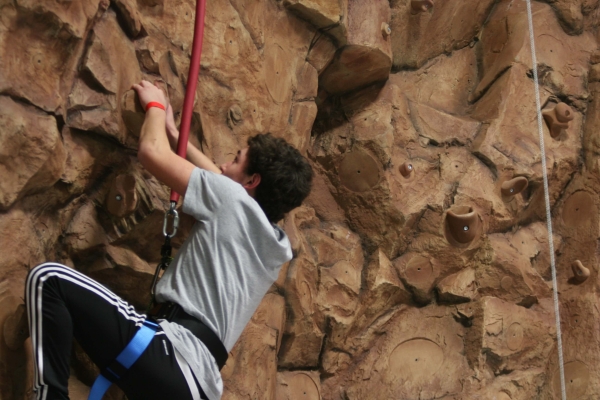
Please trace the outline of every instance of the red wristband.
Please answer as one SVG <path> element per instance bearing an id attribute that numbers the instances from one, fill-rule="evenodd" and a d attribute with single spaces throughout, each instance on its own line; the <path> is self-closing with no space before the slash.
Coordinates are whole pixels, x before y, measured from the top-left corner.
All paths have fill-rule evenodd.
<path id="1" fill-rule="evenodd" d="M 151 107 L 155 107 L 159 108 L 163 110 L 166 110 L 165 106 L 162 104 L 158 102 L 149 102 L 146 106 L 146 111 L 148 111 Z"/>

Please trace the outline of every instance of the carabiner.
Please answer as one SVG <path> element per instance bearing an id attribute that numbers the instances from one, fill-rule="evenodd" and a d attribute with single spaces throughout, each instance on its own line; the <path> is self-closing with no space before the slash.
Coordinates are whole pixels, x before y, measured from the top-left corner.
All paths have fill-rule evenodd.
<path id="1" fill-rule="evenodd" d="M 170 209 L 165 214 L 163 225 L 163 235 L 170 239 L 176 235 L 179 223 L 179 216 L 177 210 L 176 212 L 176 207 L 177 203 L 172 200 Z M 173 215 L 173 229 L 172 233 L 167 233 L 168 220 L 170 215 Z"/>

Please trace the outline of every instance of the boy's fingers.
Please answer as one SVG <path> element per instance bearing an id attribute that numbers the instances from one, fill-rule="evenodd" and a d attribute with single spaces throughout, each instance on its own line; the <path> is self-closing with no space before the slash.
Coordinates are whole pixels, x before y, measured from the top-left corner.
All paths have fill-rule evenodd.
<path id="1" fill-rule="evenodd" d="M 165 83 L 162 79 L 157 79 L 159 80 L 155 80 L 154 85 L 155 86 L 162 91 L 165 97 L 165 100 L 168 101 L 168 94 L 167 89 Z"/>

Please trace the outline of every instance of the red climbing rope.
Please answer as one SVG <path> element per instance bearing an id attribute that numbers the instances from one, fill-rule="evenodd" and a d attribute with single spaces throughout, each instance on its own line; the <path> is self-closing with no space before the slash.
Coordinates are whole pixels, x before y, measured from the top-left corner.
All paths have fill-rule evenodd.
<path id="1" fill-rule="evenodd" d="M 206 4 L 206 0 L 197 0 L 196 7 L 196 12 L 194 34 L 191 59 L 187 82 L 187 86 L 183 106 L 179 137 L 177 147 L 177 154 L 183 158 L 186 158 L 190 126 L 200 66 L 203 38 Z M 170 200 L 176 203 L 179 199 L 180 194 L 172 190 Z"/>
<path id="2" fill-rule="evenodd" d="M 186 158 L 191 120 L 200 66 L 204 28 L 204 24 L 206 5 L 206 0 L 197 0 L 196 9 L 195 24 L 191 58 L 186 91 L 184 99 L 179 135 L 177 146 L 177 153 L 181 158 Z M 179 218 L 176 208 L 180 196 L 181 195 L 172 189 L 170 199 L 170 208 L 165 214 L 163 225 L 163 234 L 165 237 L 165 242 L 161 249 L 161 260 L 156 269 L 150 290 L 151 294 L 151 301 L 149 309 L 152 307 L 154 300 L 155 288 L 159 278 L 160 272 L 167 268 L 171 260 L 171 238 L 175 236 L 178 228 Z M 168 222 L 171 215 L 173 219 L 172 229 L 169 233 Z"/>

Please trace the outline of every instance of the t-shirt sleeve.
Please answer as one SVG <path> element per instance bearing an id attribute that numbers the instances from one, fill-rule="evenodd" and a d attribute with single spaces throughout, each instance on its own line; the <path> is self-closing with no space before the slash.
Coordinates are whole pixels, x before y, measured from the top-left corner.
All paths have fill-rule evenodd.
<path id="1" fill-rule="evenodd" d="M 223 207 L 235 201 L 245 194 L 245 192 L 241 185 L 224 176 L 208 171 L 199 168 L 195 168 L 191 175 L 183 202 L 183 212 L 194 217 L 197 220 L 206 220 L 212 217 L 221 211 Z"/>

